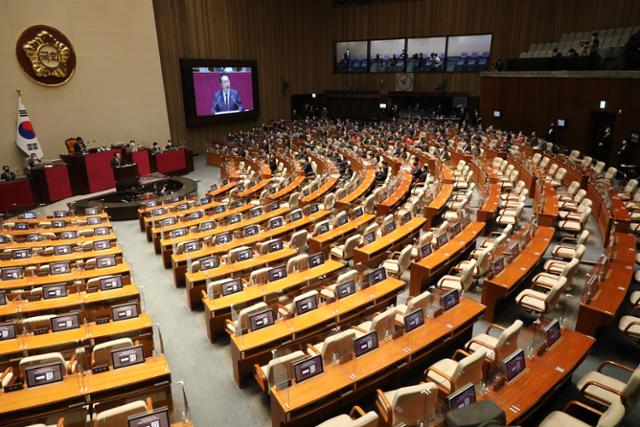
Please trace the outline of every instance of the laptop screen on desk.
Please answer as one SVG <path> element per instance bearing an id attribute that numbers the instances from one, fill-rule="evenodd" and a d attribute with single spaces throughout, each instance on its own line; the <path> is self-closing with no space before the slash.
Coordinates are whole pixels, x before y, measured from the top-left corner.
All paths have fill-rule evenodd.
<path id="1" fill-rule="evenodd" d="M 269 280 L 269 282 L 272 282 L 287 277 L 286 267 L 287 266 L 283 265 L 281 266 L 275 267 L 269 270 L 268 274 Z"/>
<path id="2" fill-rule="evenodd" d="M 371 285 L 375 285 L 375 284 L 384 280 L 388 277 L 386 275 L 386 271 L 383 266 L 374 270 L 370 273 L 369 274 L 369 284 Z"/>
<path id="3" fill-rule="evenodd" d="M 311 296 L 304 298 L 300 300 L 296 301 L 296 311 L 297 315 L 301 315 L 316 309 L 318 305 L 317 295 L 311 295 Z"/>
<path id="4" fill-rule="evenodd" d="M 455 392 L 455 393 L 448 395 L 449 406 L 451 410 L 463 408 L 476 402 L 475 388 L 473 384 L 468 384 Z"/>
<path id="5" fill-rule="evenodd" d="M 454 289 L 445 294 L 441 298 L 441 305 L 445 312 L 446 311 L 455 306 L 459 304 L 460 300 L 460 295 L 458 291 Z"/>
<path id="6" fill-rule="evenodd" d="M 340 284 L 336 286 L 335 291 L 335 293 L 338 299 L 340 299 L 346 297 L 355 293 L 356 291 L 355 281 L 351 280 Z"/>
<path id="7" fill-rule="evenodd" d="M 210 257 L 203 258 L 198 261 L 199 263 L 199 268 L 201 271 L 210 269 L 215 268 L 219 266 L 219 261 L 217 257 L 213 256 L 208 256 Z"/>
<path id="8" fill-rule="evenodd" d="M 259 227 L 256 225 L 250 225 L 252 226 L 245 227 L 243 231 L 244 237 L 248 237 L 256 235 L 259 233 Z"/>
<path id="9" fill-rule="evenodd" d="M 526 366 L 525 363 L 525 354 L 523 349 L 519 349 L 505 359 L 504 363 L 507 382 L 512 380 L 522 372 L 523 372 Z"/>
<path id="10" fill-rule="evenodd" d="M 309 256 L 308 261 L 309 268 L 313 268 L 318 266 L 324 263 L 324 253 L 320 252 Z"/>

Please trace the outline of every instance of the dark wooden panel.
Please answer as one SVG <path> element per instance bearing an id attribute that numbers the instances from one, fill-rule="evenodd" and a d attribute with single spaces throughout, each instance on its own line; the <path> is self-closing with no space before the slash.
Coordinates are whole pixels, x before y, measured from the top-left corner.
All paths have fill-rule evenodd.
<path id="1" fill-rule="evenodd" d="M 339 75 L 333 73 L 333 41 L 340 40 L 482 33 L 493 33 L 492 59 L 514 56 L 531 44 L 558 40 L 562 32 L 588 31 L 592 29 L 634 25 L 640 22 L 640 2 L 636 0 L 451 0 L 393 1 L 364 6 L 334 6 L 330 0 L 153 0 L 171 131 L 174 140 L 186 140 L 196 150 L 201 151 L 207 142 L 239 129 L 252 127 L 258 123 L 289 116 L 291 94 L 341 90 L 349 87 L 385 93 L 394 89 L 394 74 Z M 261 111 L 260 121 L 187 130 L 184 120 L 178 58 L 191 57 L 257 59 L 259 68 Z M 480 95 L 480 77 L 477 73 L 419 74 L 415 80 L 415 91 L 428 92 L 445 81 L 448 92 L 466 92 L 474 96 Z M 288 88 L 282 86 L 286 80 Z"/>

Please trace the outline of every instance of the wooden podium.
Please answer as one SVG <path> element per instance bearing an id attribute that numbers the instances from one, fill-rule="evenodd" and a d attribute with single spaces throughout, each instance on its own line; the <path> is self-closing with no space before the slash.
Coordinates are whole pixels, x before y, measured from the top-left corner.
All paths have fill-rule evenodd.
<path id="1" fill-rule="evenodd" d="M 123 191 L 127 191 L 139 185 L 139 176 L 138 167 L 136 163 L 120 166 L 113 169 L 115 181 L 116 181 L 116 191 L 120 192 Z"/>

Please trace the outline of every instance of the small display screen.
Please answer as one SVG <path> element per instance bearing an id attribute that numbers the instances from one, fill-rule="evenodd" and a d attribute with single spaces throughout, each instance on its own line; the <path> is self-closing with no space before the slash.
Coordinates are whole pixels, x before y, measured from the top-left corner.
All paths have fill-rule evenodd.
<path id="1" fill-rule="evenodd" d="M 158 209 L 154 209 L 151 213 L 151 216 L 158 216 L 162 215 L 166 212 L 164 208 L 156 208 Z"/>
<path id="2" fill-rule="evenodd" d="M 324 263 L 324 254 L 321 252 L 309 256 L 308 260 L 309 268 L 313 268 L 318 266 Z"/>
<path id="3" fill-rule="evenodd" d="M 67 289 L 66 284 L 62 283 L 60 284 L 45 285 L 42 287 L 43 291 L 43 299 L 50 299 L 59 298 L 67 296 Z"/>
<path id="4" fill-rule="evenodd" d="M 269 310 L 249 316 L 250 328 L 251 331 L 255 331 L 269 326 L 274 324 L 274 318 L 272 310 Z"/>
<path id="5" fill-rule="evenodd" d="M 251 249 L 252 248 L 248 248 L 240 251 L 235 252 L 235 254 L 237 261 L 245 261 L 252 258 L 253 257 L 253 253 Z"/>
<path id="6" fill-rule="evenodd" d="M 99 240 L 94 242 L 94 250 L 98 251 L 103 250 L 105 250 L 111 248 L 111 242 L 108 240 Z"/>
<path id="7" fill-rule="evenodd" d="M 233 294 L 239 292 L 243 290 L 243 284 L 241 280 L 242 279 L 234 279 L 226 282 L 221 285 L 221 292 L 223 296 L 225 296 Z"/>
<path id="8" fill-rule="evenodd" d="M 348 222 L 349 220 L 348 216 L 346 215 L 342 215 L 338 217 L 337 222 L 337 226 L 342 226 Z"/>
<path id="9" fill-rule="evenodd" d="M 101 222 L 101 218 L 99 217 L 92 217 L 87 219 L 87 224 L 90 225 L 95 225 L 100 223 Z"/>
<path id="10" fill-rule="evenodd" d="M 232 208 L 236 208 L 241 206 L 244 204 L 244 200 L 242 199 L 238 199 L 230 203 L 230 207 Z"/>
<path id="11" fill-rule="evenodd" d="M 547 348 L 549 348 L 553 346 L 561 336 L 561 329 L 559 321 L 555 319 L 544 328 L 545 336 L 545 340 Z"/>
<path id="12" fill-rule="evenodd" d="M 328 222 L 324 222 L 319 226 L 318 230 L 318 234 L 323 234 L 329 231 L 330 230 L 330 226 Z"/>
<path id="13" fill-rule="evenodd" d="M 355 218 L 362 216 L 364 213 L 364 209 L 362 206 L 358 206 L 353 210 L 353 214 Z"/>
<path id="14" fill-rule="evenodd" d="M 460 296 L 458 290 L 454 289 L 442 296 L 441 297 L 441 305 L 445 311 L 446 311 L 455 306 L 459 304 L 460 300 Z"/>
<path id="15" fill-rule="evenodd" d="M 509 382 L 522 372 L 523 372 L 526 366 L 525 363 L 525 354 L 523 349 L 519 349 L 507 358 L 506 358 L 504 363 L 506 376 L 507 381 Z"/>
<path id="16" fill-rule="evenodd" d="M 138 364 L 144 363 L 145 359 L 144 354 L 143 345 L 136 346 L 122 349 L 111 350 L 112 364 L 114 369 L 117 369 Z"/>
<path id="17" fill-rule="evenodd" d="M 110 256 L 105 256 L 97 257 L 96 260 L 96 264 L 97 268 L 105 268 L 110 267 L 116 265 L 116 260 L 115 255 L 108 255 Z"/>
<path id="18" fill-rule="evenodd" d="M 372 231 L 367 233 L 363 236 L 363 241 L 367 244 L 368 244 L 372 243 L 375 239 L 375 233 L 376 232 Z"/>
<path id="19" fill-rule="evenodd" d="M 282 240 L 280 239 L 275 239 L 270 241 L 269 242 L 269 252 L 273 252 L 281 250 L 284 248 L 284 244 Z"/>
<path id="20" fill-rule="evenodd" d="M 369 285 L 373 285 L 386 279 L 387 278 L 386 274 L 386 270 L 382 267 L 380 267 L 369 273 Z"/>
<path id="21" fill-rule="evenodd" d="M 94 228 L 94 235 L 99 236 L 108 235 L 109 233 L 109 228 L 105 227 Z"/>
<path id="22" fill-rule="evenodd" d="M 164 408 L 156 410 L 152 414 L 145 413 L 138 415 L 128 417 L 128 427 L 170 427 L 169 413 L 168 408 Z"/>
<path id="23" fill-rule="evenodd" d="M 283 225 L 283 221 L 282 218 L 274 218 L 269 221 L 269 228 L 273 229 L 276 228 L 280 227 Z"/>
<path id="24" fill-rule="evenodd" d="M 105 277 L 100 279 L 99 284 L 100 282 L 100 289 L 103 291 L 120 288 L 123 286 L 122 281 L 122 277 L 120 276 L 111 276 L 109 277 Z"/>
<path id="25" fill-rule="evenodd" d="M 449 406 L 451 410 L 463 408 L 476 402 L 476 398 L 474 386 L 473 384 L 468 384 L 468 385 L 458 390 L 454 393 L 448 396 Z"/>
<path id="26" fill-rule="evenodd" d="M 24 213 L 24 218 L 27 219 L 35 219 L 37 216 L 36 212 L 30 211 L 28 211 Z"/>
<path id="27" fill-rule="evenodd" d="M 275 202 L 269 205 L 269 211 L 274 211 L 278 209 L 279 209 L 280 205 L 279 202 Z"/>
<path id="28" fill-rule="evenodd" d="M 177 223 L 177 218 L 175 217 L 170 217 L 162 219 L 161 223 L 163 227 L 171 226 Z"/>
<path id="29" fill-rule="evenodd" d="M 211 199 L 207 197 L 202 197 L 204 198 L 200 198 L 200 205 L 206 205 L 210 203 L 211 201 Z"/>
<path id="30" fill-rule="evenodd" d="M 203 258 L 199 260 L 199 268 L 201 271 L 210 269 L 215 268 L 219 266 L 219 262 L 218 258 L 214 256 L 210 256 L 210 257 Z"/>
<path id="31" fill-rule="evenodd" d="M 232 215 L 229 218 L 229 224 L 234 224 L 240 222 L 242 219 L 242 215 L 237 213 Z"/>
<path id="32" fill-rule="evenodd" d="M 197 240 L 193 240 L 191 241 L 185 242 L 183 246 L 183 252 L 186 253 L 193 252 L 198 250 L 201 249 L 201 241 Z"/>
<path id="33" fill-rule="evenodd" d="M 296 383 L 299 383 L 322 373 L 323 369 L 322 359 L 321 355 L 317 355 L 293 364 L 294 374 Z"/>
<path id="34" fill-rule="evenodd" d="M 295 221 L 300 220 L 303 216 L 303 212 L 301 209 L 297 209 L 291 213 L 291 221 Z"/>
<path id="35" fill-rule="evenodd" d="M 62 220 L 55 220 L 51 222 L 52 226 L 52 228 L 62 228 L 66 226 L 66 221 Z"/>
<path id="36" fill-rule="evenodd" d="M 52 383 L 63 381 L 62 368 L 61 363 L 56 363 L 54 364 L 31 368 L 25 370 L 26 380 L 28 387 L 34 387 Z"/>
<path id="37" fill-rule="evenodd" d="M 216 224 L 214 221 L 208 221 L 201 223 L 199 228 L 203 231 L 210 230 L 215 228 Z"/>
<path id="38" fill-rule="evenodd" d="M 60 238 L 63 239 L 75 239 L 77 236 L 77 234 L 75 230 L 68 230 L 60 233 Z"/>
<path id="39" fill-rule="evenodd" d="M 492 271 L 494 275 L 494 276 L 500 273 L 504 268 L 504 259 L 501 255 L 493 261 L 492 266 Z"/>
<path id="40" fill-rule="evenodd" d="M 467 227 L 470 223 L 470 216 L 468 215 L 464 215 L 461 220 L 461 223 L 462 227 Z"/>
<path id="41" fill-rule="evenodd" d="M 309 213 L 311 214 L 315 213 L 319 211 L 319 206 L 317 204 L 313 204 L 309 206 Z"/>
<path id="42" fill-rule="evenodd" d="M 460 233 L 461 229 L 461 227 L 460 223 L 456 223 L 451 226 L 451 234 L 454 236 Z"/>
<path id="43" fill-rule="evenodd" d="M 217 235 L 215 240 L 218 245 L 226 244 L 232 240 L 232 236 L 230 232 L 226 232 Z"/>
<path id="44" fill-rule="evenodd" d="M 359 357 L 377 348 L 378 348 L 378 340 L 377 333 L 378 332 L 374 331 L 354 340 L 354 351 L 357 357 Z"/>
<path id="45" fill-rule="evenodd" d="M 67 216 L 67 211 L 54 211 L 54 217 L 57 218 L 62 218 Z"/>
<path id="46" fill-rule="evenodd" d="M 85 215 L 89 216 L 92 215 L 97 215 L 98 213 L 98 209 L 96 208 L 88 208 L 86 209 L 85 210 Z"/>
<path id="47" fill-rule="evenodd" d="M 0 324 L 0 341 L 3 341 L 12 339 L 16 338 L 17 333 L 16 324 L 17 323 L 3 323 L 5 324 Z"/>
<path id="48" fill-rule="evenodd" d="M 6 291 L 0 291 L 0 306 L 5 305 L 7 304 Z"/>
<path id="49" fill-rule="evenodd" d="M 420 250 L 421 252 L 421 256 L 424 257 L 429 256 L 432 252 L 432 247 L 430 243 L 427 243 L 423 245 Z"/>
<path id="50" fill-rule="evenodd" d="M 112 319 L 114 322 L 138 317 L 139 313 L 138 312 L 138 307 L 136 303 L 126 303 L 128 304 L 123 304 L 112 307 Z"/>
<path id="51" fill-rule="evenodd" d="M 79 328 L 80 324 L 79 313 L 74 313 L 72 314 L 64 315 L 55 317 L 51 319 L 51 327 L 53 332 L 55 332 Z"/>
<path id="52" fill-rule="evenodd" d="M 14 226 L 14 229 L 17 230 L 27 230 L 29 227 L 29 223 L 25 222 L 16 222 Z"/>
<path id="53" fill-rule="evenodd" d="M 13 267 L 11 268 L 4 268 L 1 270 L 1 274 L 2 280 L 17 280 L 22 278 L 23 276 L 23 272 L 22 268 L 18 267 Z"/>
<path id="54" fill-rule="evenodd" d="M 395 230 L 396 226 L 394 222 L 390 222 L 385 225 L 385 234 L 387 234 L 392 232 Z"/>
<path id="55" fill-rule="evenodd" d="M 201 218 L 204 216 L 204 212 L 202 211 L 195 211 L 188 215 L 188 219 L 191 220 L 196 220 Z"/>
<path id="56" fill-rule="evenodd" d="M 424 323 L 424 314 L 422 308 L 420 308 L 415 311 L 403 317 L 406 332 L 409 332 L 423 325 Z"/>
<path id="57" fill-rule="evenodd" d="M 336 286 L 335 292 L 338 299 L 340 299 L 346 297 L 355 293 L 356 291 L 355 281 L 351 280 L 340 284 Z"/>
<path id="58" fill-rule="evenodd" d="M 245 237 L 248 237 L 256 235 L 259 233 L 259 228 L 257 225 L 253 225 L 244 228 L 243 233 Z"/>
<path id="59" fill-rule="evenodd" d="M 252 208 L 249 212 L 249 216 L 250 218 L 254 218 L 259 216 L 263 214 L 263 209 L 260 207 L 255 207 L 257 208 Z"/>
<path id="60" fill-rule="evenodd" d="M 221 205 L 214 207 L 214 213 L 218 214 L 221 213 L 225 212 L 226 208 L 224 205 Z"/>
<path id="61" fill-rule="evenodd" d="M 178 211 L 182 211 L 188 209 L 189 205 L 188 203 L 182 203 L 178 205 L 177 204 L 176 209 Z"/>
<path id="62" fill-rule="evenodd" d="M 296 314 L 300 315 L 304 314 L 317 308 L 318 300 L 316 294 L 311 296 L 307 297 L 300 300 L 296 301 Z"/>
<path id="63" fill-rule="evenodd" d="M 443 233 L 439 235 L 437 239 L 438 247 L 441 247 L 445 245 L 448 241 L 448 237 L 446 233 Z"/>
<path id="64" fill-rule="evenodd" d="M 269 282 L 272 282 L 287 277 L 286 266 L 282 265 L 282 266 L 275 267 L 269 270 L 268 274 L 269 278 Z"/>
<path id="65" fill-rule="evenodd" d="M 31 251 L 28 249 L 16 249 L 11 251 L 11 255 L 12 259 L 22 259 L 27 258 L 31 256 Z"/>

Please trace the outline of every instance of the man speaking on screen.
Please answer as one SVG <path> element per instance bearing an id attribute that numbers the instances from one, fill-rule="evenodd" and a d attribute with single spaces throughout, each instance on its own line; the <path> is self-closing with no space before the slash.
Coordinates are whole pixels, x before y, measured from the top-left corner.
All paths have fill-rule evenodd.
<path id="1" fill-rule="evenodd" d="M 215 92 L 211 114 L 219 114 L 229 112 L 238 112 L 243 111 L 242 102 L 237 91 L 238 90 L 231 89 L 230 77 L 225 73 L 224 73 L 219 76 L 220 85 L 221 89 Z"/>

